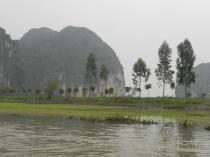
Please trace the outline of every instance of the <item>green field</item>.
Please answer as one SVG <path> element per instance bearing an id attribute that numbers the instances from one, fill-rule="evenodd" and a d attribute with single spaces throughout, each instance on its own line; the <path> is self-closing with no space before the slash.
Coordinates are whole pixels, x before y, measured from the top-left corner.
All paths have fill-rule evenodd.
<path id="1" fill-rule="evenodd" d="M 1 97 L 0 100 L 0 114 L 3 115 L 7 114 L 23 116 L 37 116 L 58 117 L 62 117 L 71 118 L 94 121 L 122 122 L 131 123 L 140 122 L 144 121 L 142 117 L 147 117 L 151 121 L 156 121 L 156 117 L 160 117 L 163 119 L 172 119 L 177 122 L 182 123 L 186 122 L 190 124 L 197 124 L 206 126 L 210 124 L 210 111 L 206 110 L 200 110 L 199 108 L 200 106 L 209 107 L 208 100 L 202 99 L 190 99 L 185 101 L 184 99 L 160 98 L 149 98 L 145 99 L 135 98 L 76 98 L 70 98 L 63 100 L 60 98 L 55 98 L 50 101 L 45 101 L 44 99 L 40 99 L 34 103 L 31 98 L 20 98 L 15 97 L 11 98 Z"/>
<path id="2" fill-rule="evenodd" d="M 37 97 L 35 97 L 35 101 L 34 101 L 32 96 L 0 96 L 0 102 L 14 102 L 35 103 L 41 103 L 45 104 L 49 103 L 54 104 L 80 104 L 97 105 L 112 106 L 133 107 L 142 107 L 142 105 L 152 105 L 159 108 L 172 109 L 183 109 L 187 107 L 195 106 L 204 104 L 205 105 L 209 105 L 210 107 L 210 99 L 194 98 L 182 99 L 184 98 L 175 98 L 167 97 L 163 98 L 159 97 L 155 98 L 148 98 L 128 97 L 67 97 L 69 96 L 61 97 L 53 97 L 50 101 L 46 99 L 47 98 L 43 96 Z"/>

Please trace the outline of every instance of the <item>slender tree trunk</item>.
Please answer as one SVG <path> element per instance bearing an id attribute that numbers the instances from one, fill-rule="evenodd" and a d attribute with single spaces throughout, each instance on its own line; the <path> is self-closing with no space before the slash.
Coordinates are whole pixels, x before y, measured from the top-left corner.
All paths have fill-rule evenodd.
<path id="1" fill-rule="evenodd" d="M 102 89 L 101 88 L 102 91 L 102 97 L 104 97 L 104 82 L 102 80 L 102 87 L 101 85 Z"/>
<path id="2" fill-rule="evenodd" d="M 88 89 L 89 92 L 88 93 L 89 97 L 91 97 L 91 86 L 89 86 Z"/>
<path id="3" fill-rule="evenodd" d="M 36 92 L 34 90 L 33 99 L 33 104 L 36 100 Z"/>
<path id="4" fill-rule="evenodd" d="M 101 91 L 102 89 L 101 96 L 102 98 L 104 96 L 103 91 L 103 86 L 102 84 Z"/>
<path id="5" fill-rule="evenodd" d="M 184 87 L 185 85 L 184 91 L 185 89 L 184 93 L 185 91 L 185 100 L 187 97 L 187 81 L 185 77 L 185 82 Z"/>
<path id="6" fill-rule="evenodd" d="M 139 97 L 141 97 L 141 86 L 139 84 L 139 89 L 140 89 L 139 93 Z"/>
<path id="7" fill-rule="evenodd" d="M 163 83 L 163 99 L 165 95 L 165 83 Z"/>
<path id="8" fill-rule="evenodd" d="M 139 97 L 141 97 L 141 78 L 140 76 L 139 88 L 140 89 L 139 93 Z"/>
<path id="9" fill-rule="evenodd" d="M 149 88 L 148 90 L 148 98 L 149 96 Z"/>
<path id="10" fill-rule="evenodd" d="M 106 98 L 106 94 L 105 90 L 107 90 L 107 81 L 105 81 L 105 89 L 104 90 L 105 96 Z"/>

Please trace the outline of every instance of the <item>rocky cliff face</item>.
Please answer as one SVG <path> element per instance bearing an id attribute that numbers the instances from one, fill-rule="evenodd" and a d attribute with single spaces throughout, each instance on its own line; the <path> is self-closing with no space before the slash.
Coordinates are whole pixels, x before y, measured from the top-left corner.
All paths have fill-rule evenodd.
<path id="1" fill-rule="evenodd" d="M 86 60 L 89 53 L 94 53 L 96 56 L 98 70 L 102 63 L 106 65 L 110 72 L 109 85 L 115 87 L 114 91 L 120 91 L 115 94 L 118 96 L 124 95 L 124 77 L 123 68 L 120 63 L 114 51 L 93 32 L 85 28 L 68 26 L 59 32 L 47 28 L 33 29 L 28 32 L 20 39 L 19 43 L 18 52 L 18 56 L 21 58 L 22 66 L 24 73 L 22 80 L 24 80 L 22 86 L 33 89 L 38 88 L 42 88 L 47 80 L 59 80 L 64 88 L 74 87 L 78 87 L 84 85 L 84 79 Z M 116 88 L 116 83 L 118 85 Z"/>
<path id="2" fill-rule="evenodd" d="M 209 97 L 210 96 L 209 92 L 210 94 L 210 63 L 202 63 L 195 67 L 194 69 L 196 76 L 196 83 L 191 85 L 191 88 L 187 90 L 192 94 L 192 97 L 198 97 L 204 94 Z M 176 96 L 179 97 L 184 97 L 184 87 L 180 85 L 179 84 L 176 88 Z"/>
<path id="3" fill-rule="evenodd" d="M 4 29 L 0 27 L 0 88 L 3 88 L 9 86 L 17 86 L 21 84 L 20 76 L 19 76 L 21 73 L 21 69 L 20 71 L 21 66 L 17 56 L 17 41 L 11 39 L 10 35 L 7 34 Z"/>

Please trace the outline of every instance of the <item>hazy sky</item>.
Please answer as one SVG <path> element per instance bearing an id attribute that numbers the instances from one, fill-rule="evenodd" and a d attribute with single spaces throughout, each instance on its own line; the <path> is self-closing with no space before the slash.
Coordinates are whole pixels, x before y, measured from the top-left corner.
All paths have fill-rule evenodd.
<path id="1" fill-rule="evenodd" d="M 31 28 L 48 27 L 58 31 L 69 25 L 87 27 L 95 32 L 107 43 L 114 49 L 124 68 L 127 85 L 132 85 L 131 76 L 133 63 L 140 57 L 144 59 L 153 72 L 157 63 L 157 55 L 158 49 L 165 39 L 173 49 L 173 62 L 175 62 L 177 51 L 176 46 L 187 37 L 191 42 L 197 57 L 196 64 L 203 62 L 210 62 L 210 54 L 209 50 L 210 44 L 210 0 L 0 0 L 1 9 L 0 10 L 0 26 L 6 29 L 7 33 L 11 34 L 13 39 L 18 39 Z M 154 87 L 149 94 L 153 96 L 161 95 L 161 89 L 158 89 L 157 83 L 154 74 L 150 80 Z M 168 90 L 168 94 L 170 95 L 172 91 Z"/>

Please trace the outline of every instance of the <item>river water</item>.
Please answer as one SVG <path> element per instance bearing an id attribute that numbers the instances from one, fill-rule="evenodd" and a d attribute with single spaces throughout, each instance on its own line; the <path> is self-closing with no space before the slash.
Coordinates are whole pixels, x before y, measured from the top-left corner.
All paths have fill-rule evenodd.
<path id="1" fill-rule="evenodd" d="M 12 116 L 0 116 L 0 156 L 3 157 L 34 157 L 61 157 L 65 156 L 70 157 L 95 157 L 93 156 L 102 157 L 180 157 L 210 157 L 210 132 L 198 127 L 185 127 L 178 125 L 172 125 L 168 126 L 161 124 L 156 125 L 122 124 L 98 123 L 85 122 L 77 120 L 44 118 L 35 118 Z"/>

